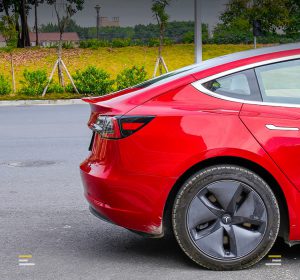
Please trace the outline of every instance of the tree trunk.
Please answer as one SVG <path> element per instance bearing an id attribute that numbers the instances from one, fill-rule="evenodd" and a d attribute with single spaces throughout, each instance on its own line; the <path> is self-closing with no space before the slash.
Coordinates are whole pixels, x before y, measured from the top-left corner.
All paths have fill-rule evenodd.
<path id="1" fill-rule="evenodd" d="M 5 15 L 9 17 L 10 16 L 8 7 L 6 7 L 8 6 L 4 4 L 4 7 Z"/>
<path id="2" fill-rule="evenodd" d="M 14 15 L 15 17 L 16 31 L 18 35 L 17 48 L 21 48 L 21 34 L 19 22 L 19 6 L 15 4 L 14 5 L 15 14 Z"/>
<path id="3" fill-rule="evenodd" d="M 65 87 L 64 78 L 62 68 L 63 68 L 62 65 L 61 61 L 62 57 L 62 35 L 64 34 L 60 33 L 60 39 L 58 47 L 58 74 L 59 82 L 62 87 Z"/>
<path id="4" fill-rule="evenodd" d="M 20 2 L 19 11 L 21 22 L 21 30 L 20 47 L 29 47 L 31 46 L 30 42 L 28 25 L 27 21 L 26 8 L 26 0 L 21 0 Z"/>
<path id="5" fill-rule="evenodd" d="M 39 0 L 35 0 L 35 24 L 36 40 L 36 46 L 39 46 L 39 39 L 38 28 L 38 24 L 37 9 L 38 4 L 37 1 Z"/>
<path id="6" fill-rule="evenodd" d="M 14 66 L 13 57 L 13 53 L 10 53 L 11 70 L 12 79 L 13 93 L 16 93 L 16 89 L 15 76 Z"/>

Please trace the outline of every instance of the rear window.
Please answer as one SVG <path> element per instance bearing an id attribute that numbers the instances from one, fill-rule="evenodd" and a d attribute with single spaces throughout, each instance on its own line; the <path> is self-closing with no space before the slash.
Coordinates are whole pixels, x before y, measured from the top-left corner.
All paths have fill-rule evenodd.
<path id="1" fill-rule="evenodd" d="M 205 88 L 214 93 L 224 96 L 234 98 L 245 100 L 257 101 L 261 101 L 261 97 L 259 91 L 254 71 L 253 69 L 240 72 L 230 75 L 218 78 L 203 84 Z"/>
<path id="2" fill-rule="evenodd" d="M 145 88 L 162 84 L 166 82 L 172 81 L 172 80 L 180 77 L 187 72 L 196 68 L 197 66 L 198 65 L 193 65 L 191 66 L 190 66 L 171 72 L 168 73 L 158 77 L 144 82 L 135 86 L 135 87 L 140 88 Z"/>

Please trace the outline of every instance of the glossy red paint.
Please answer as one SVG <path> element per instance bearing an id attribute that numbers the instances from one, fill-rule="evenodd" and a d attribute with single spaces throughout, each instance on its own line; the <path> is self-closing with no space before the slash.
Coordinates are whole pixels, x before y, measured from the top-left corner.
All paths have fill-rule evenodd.
<path id="1" fill-rule="evenodd" d="M 285 196 L 280 198 L 288 204 L 289 228 L 289 241 L 300 240 L 300 176 L 297 170 L 300 163 L 300 140 L 299 131 L 293 131 L 283 135 L 278 131 L 271 131 L 266 128 L 267 124 L 300 127 L 300 109 L 246 104 L 216 98 L 200 92 L 190 84 L 203 78 L 238 67 L 271 59 L 300 54 L 300 48 L 287 51 L 282 51 L 269 54 L 253 56 L 199 71 L 149 88 L 139 88 L 100 98 L 84 100 L 91 104 L 92 112 L 89 122 L 91 128 L 99 114 L 113 116 L 156 116 L 153 120 L 131 136 L 117 140 L 103 139 L 96 133 L 90 156 L 81 164 L 81 174 L 87 200 L 96 211 L 118 225 L 133 230 L 159 236 L 163 234 L 163 218 L 167 199 L 176 182 L 190 169 L 200 163 L 212 159 L 221 159 L 223 164 L 226 158 L 237 158 L 259 165 L 276 180 Z M 292 161 L 285 161 L 287 155 L 291 157 Z"/>

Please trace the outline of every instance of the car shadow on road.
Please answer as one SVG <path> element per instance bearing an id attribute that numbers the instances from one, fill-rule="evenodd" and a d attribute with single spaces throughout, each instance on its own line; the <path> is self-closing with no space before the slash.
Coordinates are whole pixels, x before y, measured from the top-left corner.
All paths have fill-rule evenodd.
<path id="1" fill-rule="evenodd" d="M 56 214 L 53 218 L 49 218 L 52 223 L 52 230 L 41 227 L 30 229 L 23 242 L 30 244 L 34 244 L 39 251 L 45 253 L 48 259 L 54 256 L 61 256 L 63 260 L 71 259 L 75 262 L 83 263 L 107 265 L 107 266 L 128 267 L 135 269 L 146 267 L 152 267 L 164 269 L 191 271 L 198 271 L 199 267 L 190 260 L 182 251 L 174 238 L 152 239 L 142 237 L 127 230 L 101 221 L 88 214 L 88 211 L 79 211 L 74 214 L 70 220 L 70 214 L 61 215 L 59 220 Z M 294 267 L 299 267 L 300 252 L 299 245 L 290 247 L 279 239 L 269 254 L 278 255 L 282 255 L 282 262 L 290 264 Z M 269 260 L 267 256 L 259 265 L 252 268 L 256 271 L 261 269 Z M 37 217 L 38 221 L 33 224 L 38 224 L 40 217 Z M 35 240 L 40 240 L 40 243 L 36 244 Z"/>
<path id="2" fill-rule="evenodd" d="M 181 269 L 184 268 L 190 270 L 199 269 L 199 267 L 191 261 L 182 251 L 174 238 L 153 239 L 149 238 L 145 238 L 116 226 L 100 222 L 97 226 L 87 229 L 87 233 L 81 233 L 90 237 L 81 239 L 78 233 L 73 237 L 78 250 L 81 255 L 89 259 L 97 260 L 106 262 L 125 263 L 132 264 L 147 263 L 148 266 L 154 265 L 158 267 Z M 270 254 L 275 255 L 281 255 L 283 259 L 291 263 L 298 262 L 300 255 L 299 245 L 291 247 L 284 243 L 282 239 L 278 239 L 271 251 Z M 263 266 L 268 260 L 268 256 L 261 263 Z"/>
<path id="3" fill-rule="evenodd" d="M 140 236 L 136 234 L 121 228 L 111 225 L 113 226 L 107 226 L 107 230 L 103 232 L 103 228 L 99 231 L 95 233 L 92 244 L 86 244 L 86 248 L 89 248 L 88 252 L 89 258 L 91 254 L 96 258 L 106 261 L 115 262 L 127 262 L 131 264 L 136 263 L 148 263 L 148 265 L 155 264 L 156 266 L 167 267 L 184 267 L 197 268 L 197 266 L 187 258 L 178 245 L 175 239 L 171 237 L 159 239 L 148 238 Z"/>

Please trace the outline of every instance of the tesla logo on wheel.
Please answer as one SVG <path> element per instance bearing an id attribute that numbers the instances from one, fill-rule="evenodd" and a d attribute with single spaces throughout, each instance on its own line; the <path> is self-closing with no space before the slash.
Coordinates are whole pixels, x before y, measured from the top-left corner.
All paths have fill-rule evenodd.
<path id="1" fill-rule="evenodd" d="M 232 220 L 231 216 L 229 215 L 224 215 L 222 219 L 222 222 L 225 224 L 230 224 Z"/>

